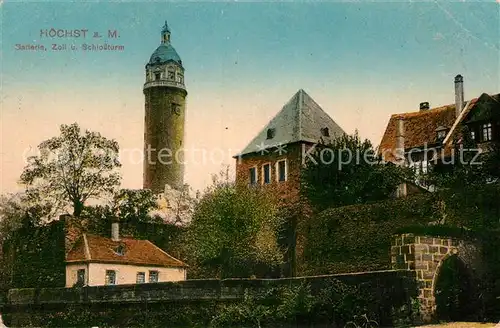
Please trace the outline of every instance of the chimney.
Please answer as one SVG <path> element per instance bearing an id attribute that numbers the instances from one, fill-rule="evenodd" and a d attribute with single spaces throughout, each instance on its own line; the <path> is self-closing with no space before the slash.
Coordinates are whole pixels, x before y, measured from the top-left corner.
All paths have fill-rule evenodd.
<path id="1" fill-rule="evenodd" d="M 420 103 L 420 111 L 424 111 L 429 109 L 429 102 L 424 102 Z"/>
<path id="2" fill-rule="evenodd" d="M 456 116 L 457 118 L 463 109 L 464 105 L 464 93 L 463 82 L 463 78 L 460 74 L 456 76 L 454 81 L 455 85 L 455 100 L 456 112 Z"/>
<path id="3" fill-rule="evenodd" d="M 403 166 L 405 158 L 404 157 L 405 140 L 404 135 L 404 119 L 401 117 L 399 117 L 396 122 L 397 126 L 396 135 L 396 157 L 397 163 L 399 166 Z"/>
<path id="4" fill-rule="evenodd" d="M 111 239 L 114 241 L 118 241 L 120 240 L 119 233 L 119 221 L 116 219 L 115 218 L 112 222 L 111 227 Z"/>
<path id="5" fill-rule="evenodd" d="M 405 167 L 405 142 L 404 121 L 403 117 L 399 117 L 397 121 L 396 142 L 396 155 L 397 165 L 401 167 Z M 404 197 L 407 193 L 406 182 L 402 182 L 397 188 L 396 197 Z"/>

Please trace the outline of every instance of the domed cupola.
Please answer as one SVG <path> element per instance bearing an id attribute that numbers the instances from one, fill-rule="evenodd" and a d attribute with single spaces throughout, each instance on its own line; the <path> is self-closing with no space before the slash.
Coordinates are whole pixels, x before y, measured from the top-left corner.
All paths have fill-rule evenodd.
<path id="1" fill-rule="evenodd" d="M 161 43 L 151 56 L 148 63 L 146 65 L 146 81 L 144 88 L 155 86 L 171 86 L 185 89 L 184 80 L 184 69 L 182 65 L 182 60 L 174 48 L 171 43 L 171 32 L 166 20 L 161 32 Z"/>

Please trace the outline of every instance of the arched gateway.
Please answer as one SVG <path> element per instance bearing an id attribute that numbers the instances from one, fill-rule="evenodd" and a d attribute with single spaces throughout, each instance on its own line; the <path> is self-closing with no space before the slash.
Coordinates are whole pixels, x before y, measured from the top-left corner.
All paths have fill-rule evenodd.
<path id="1" fill-rule="evenodd" d="M 473 301 L 477 300 L 474 282 L 479 280 L 481 276 L 479 247 L 473 242 L 453 238 L 441 237 L 421 236 L 413 234 L 403 234 L 394 236 L 391 248 L 391 261 L 393 269 L 414 271 L 417 283 L 421 319 L 426 322 L 438 319 L 438 315 L 452 311 L 455 315 L 464 305 L 468 301 L 467 308 L 474 307 Z M 449 288 L 454 288 L 456 293 L 450 293 Z M 444 286 L 454 281 L 454 285 Z M 457 304 L 446 303 L 451 300 Z M 457 270 L 460 277 L 456 278 Z M 440 303 L 440 308 L 438 313 L 438 303 Z M 466 311 L 461 313 L 466 316 Z"/>

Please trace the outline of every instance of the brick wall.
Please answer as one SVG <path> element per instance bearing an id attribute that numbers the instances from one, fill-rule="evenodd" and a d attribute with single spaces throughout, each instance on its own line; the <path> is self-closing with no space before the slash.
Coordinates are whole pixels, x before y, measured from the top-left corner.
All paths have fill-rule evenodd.
<path id="1" fill-rule="evenodd" d="M 262 168 L 264 164 L 271 163 L 271 183 L 263 186 L 275 189 L 282 199 L 288 201 L 297 201 L 299 197 L 300 177 L 300 170 L 302 166 L 301 159 L 302 146 L 298 143 L 294 143 L 286 146 L 281 154 L 274 148 L 262 153 L 256 153 L 245 155 L 240 158 L 236 158 L 236 183 L 250 184 L 250 168 L 257 167 L 258 184 L 262 186 Z M 287 180 L 283 182 L 277 181 L 276 163 L 284 158 L 287 162 Z"/>

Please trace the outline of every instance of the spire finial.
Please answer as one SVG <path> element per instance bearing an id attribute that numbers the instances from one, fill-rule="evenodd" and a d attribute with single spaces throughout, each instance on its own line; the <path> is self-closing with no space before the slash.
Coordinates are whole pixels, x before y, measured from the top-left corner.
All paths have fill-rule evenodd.
<path id="1" fill-rule="evenodd" d="M 170 30 L 166 19 L 165 22 L 165 23 L 162 29 L 161 34 L 161 42 L 164 43 L 169 43 L 170 41 Z"/>

